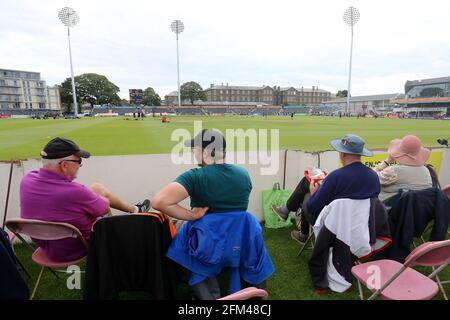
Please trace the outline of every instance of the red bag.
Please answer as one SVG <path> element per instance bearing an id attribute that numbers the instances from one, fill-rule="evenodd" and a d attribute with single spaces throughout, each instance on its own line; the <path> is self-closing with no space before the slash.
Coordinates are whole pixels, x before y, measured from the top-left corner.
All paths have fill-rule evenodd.
<path id="1" fill-rule="evenodd" d="M 309 170 L 305 170 L 304 173 L 304 175 L 306 178 L 312 185 L 314 187 L 319 184 L 320 184 L 327 174 L 328 173 L 319 169 L 317 170 L 320 170 L 319 174 L 314 174 L 316 175 L 311 176 Z"/>

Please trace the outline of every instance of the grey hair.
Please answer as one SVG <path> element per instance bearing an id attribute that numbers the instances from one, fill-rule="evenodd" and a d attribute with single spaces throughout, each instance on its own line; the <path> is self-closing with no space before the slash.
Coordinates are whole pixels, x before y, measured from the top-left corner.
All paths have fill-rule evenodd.
<path id="1" fill-rule="evenodd" d="M 48 167 L 46 168 L 56 167 L 61 161 L 65 160 L 69 160 L 71 156 L 67 156 L 67 157 L 55 159 L 49 159 L 41 158 L 42 163 L 43 167 Z"/>

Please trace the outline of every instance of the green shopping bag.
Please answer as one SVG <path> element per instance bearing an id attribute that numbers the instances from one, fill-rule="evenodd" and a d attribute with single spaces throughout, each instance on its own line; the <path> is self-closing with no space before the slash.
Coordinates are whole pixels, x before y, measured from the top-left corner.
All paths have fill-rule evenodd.
<path id="1" fill-rule="evenodd" d="M 272 210 L 272 205 L 274 204 L 277 206 L 284 206 L 291 194 L 291 190 L 281 189 L 278 181 L 271 190 L 262 190 L 262 201 L 265 224 L 265 227 L 270 228 L 281 228 L 288 227 L 292 225 L 292 224 L 289 218 L 283 223 Z"/>

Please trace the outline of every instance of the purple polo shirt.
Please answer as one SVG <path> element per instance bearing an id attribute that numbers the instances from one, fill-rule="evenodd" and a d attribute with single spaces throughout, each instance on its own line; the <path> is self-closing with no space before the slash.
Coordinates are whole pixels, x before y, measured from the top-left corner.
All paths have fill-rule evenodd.
<path id="1" fill-rule="evenodd" d="M 41 168 L 42 169 L 29 172 L 22 180 L 20 186 L 20 197 L 21 217 L 25 219 L 35 219 L 47 221 L 68 223 L 73 225 L 79 229 L 85 239 L 89 239 L 91 227 L 97 218 L 105 214 L 108 210 L 109 203 L 107 199 L 98 195 L 85 186 L 76 182 L 72 181 L 63 175 Z M 75 260 L 86 254 L 85 248 L 79 240 L 74 238 L 68 238 L 64 239 L 49 241 L 32 239 L 52 260 L 59 261 Z"/>

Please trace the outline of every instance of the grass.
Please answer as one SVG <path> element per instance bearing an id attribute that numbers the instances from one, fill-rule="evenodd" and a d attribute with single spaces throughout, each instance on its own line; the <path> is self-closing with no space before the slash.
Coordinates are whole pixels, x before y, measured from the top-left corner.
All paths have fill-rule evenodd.
<path id="1" fill-rule="evenodd" d="M 261 117 L 231 116 L 209 117 L 185 116 L 183 117 L 173 117 L 171 123 L 162 124 L 159 118 L 146 117 L 143 121 L 127 120 L 121 117 L 113 118 L 85 118 L 77 120 L 61 119 L 36 120 L 30 119 L 0 119 L 0 160 L 39 158 L 39 153 L 47 142 L 52 138 L 60 136 L 75 140 L 81 147 L 91 152 L 94 156 L 109 155 L 142 154 L 169 153 L 176 144 L 183 140 L 171 141 L 170 137 L 174 130 L 182 128 L 194 132 L 193 123 L 197 120 L 203 121 L 203 128 L 216 128 L 225 133 L 227 129 L 280 129 L 280 148 L 299 149 L 309 151 L 330 150 L 329 141 L 348 133 L 358 134 L 366 140 L 367 147 L 371 149 L 381 148 L 385 149 L 391 139 L 413 133 L 421 138 L 425 146 L 432 147 L 438 147 L 437 138 L 450 136 L 450 122 L 445 120 L 383 119 L 368 119 L 298 116 L 292 120 L 288 117 L 269 117 L 265 119 Z"/>
<path id="2" fill-rule="evenodd" d="M 299 244 L 291 239 L 289 228 L 277 229 L 269 229 L 263 228 L 265 243 L 277 271 L 267 281 L 268 289 L 271 300 L 358 300 L 359 297 L 356 280 L 349 292 L 341 293 L 330 292 L 323 295 L 314 295 L 307 262 L 312 250 L 305 250 L 300 257 L 296 257 L 299 250 Z M 35 299 L 56 300 L 77 300 L 82 299 L 82 290 L 67 290 L 66 283 L 67 275 L 60 274 L 61 279 L 57 280 L 50 272 L 46 271 L 36 295 Z M 39 267 L 32 262 L 30 250 L 22 245 L 15 245 L 15 252 L 31 274 L 31 279 L 22 273 L 23 277 L 31 291 L 39 273 Z M 140 292 L 136 293 L 124 293 L 120 295 L 120 299 L 127 299 L 138 300 L 151 298 L 150 294 Z M 186 284 L 179 283 L 178 299 L 191 300 L 191 293 Z M 446 268 L 440 275 L 441 280 L 450 280 L 450 269 Z M 227 278 L 224 276 L 219 279 L 222 287 L 222 293 L 226 293 L 227 287 Z M 439 292 L 434 299 L 439 300 L 443 299 L 442 294 Z M 430 270 L 418 269 L 425 274 L 430 274 Z M 450 285 L 446 283 L 445 288 L 449 294 Z M 80 264 L 81 270 L 85 270 L 85 263 Z M 365 297 L 369 297 L 369 292 L 365 291 Z M 82 288 L 85 286 L 82 281 Z"/>
<path id="3" fill-rule="evenodd" d="M 90 151 L 94 156 L 109 155 L 169 153 L 175 144 L 180 142 L 170 140 L 173 130 L 183 128 L 193 132 L 193 121 L 203 120 L 203 128 L 217 128 L 223 132 L 227 129 L 280 129 L 280 148 L 298 149 L 309 151 L 328 150 L 330 140 L 348 133 L 353 133 L 362 136 L 370 149 L 385 149 L 391 139 L 398 138 L 411 133 L 419 136 L 426 147 L 438 147 L 437 138 L 450 136 L 450 122 L 443 120 L 379 119 L 343 119 L 328 117 L 316 117 L 298 116 L 292 120 L 288 117 L 269 117 L 265 119 L 261 117 L 173 117 L 172 122 L 168 124 L 162 124 L 159 118 L 149 117 L 142 121 L 126 120 L 122 118 L 86 118 L 78 120 L 53 119 L 45 120 L 17 119 L 0 119 L 0 160 L 37 158 L 44 145 L 52 138 L 60 136 L 75 140 L 82 148 Z M 356 285 L 348 292 L 342 294 L 332 293 L 318 296 L 314 294 L 307 264 L 310 250 L 297 257 L 299 245 L 290 238 L 290 229 L 264 229 L 265 242 L 277 270 L 267 282 L 271 300 L 309 300 L 326 299 L 330 300 L 359 299 Z M 68 290 L 65 285 L 67 274 L 57 281 L 50 272 L 46 272 L 35 299 L 63 300 L 82 299 L 82 292 L 78 290 Z M 24 277 L 31 291 L 40 269 L 30 260 L 30 252 L 21 245 L 16 245 L 16 252 L 31 273 L 32 278 Z M 129 293 L 120 297 L 127 299 L 148 299 L 150 295 L 141 293 Z M 180 285 L 179 299 L 190 299 L 190 291 L 186 285 Z M 442 279 L 450 279 L 450 271 L 448 267 L 442 274 Z M 440 292 L 435 299 L 442 299 Z M 221 277 L 222 284 L 227 282 Z M 80 266 L 84 269 L 85 263 Z"/>

